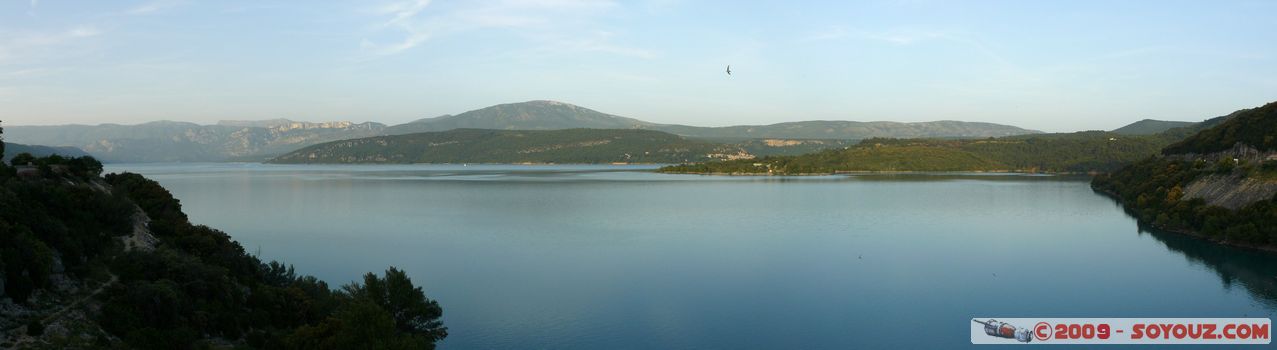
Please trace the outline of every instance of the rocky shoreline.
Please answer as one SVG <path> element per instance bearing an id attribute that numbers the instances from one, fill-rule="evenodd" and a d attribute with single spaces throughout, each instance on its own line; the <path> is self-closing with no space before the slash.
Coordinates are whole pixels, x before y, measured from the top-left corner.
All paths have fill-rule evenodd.
<path id="1" fill-rule="evenodd" d="M 1135 218 L 1141 227 L 1158 231 L 1183 235 L 1196 238 L 1216 244 L 1237 248 L 1255 250 L 1277 254 L 1277 245 L 1256 245 L 1229 241 L 1206 235 L 1196 231 L 1184 229 L 1168 227 L 1154 223 L 1141 220 L 1131 207 L 1126 204 L 1117 194 L 1108 190 L 1098 189 L 1092 186 L 1093 191 L 1112 199 L 1121 206 L 1125 212 Z"/>

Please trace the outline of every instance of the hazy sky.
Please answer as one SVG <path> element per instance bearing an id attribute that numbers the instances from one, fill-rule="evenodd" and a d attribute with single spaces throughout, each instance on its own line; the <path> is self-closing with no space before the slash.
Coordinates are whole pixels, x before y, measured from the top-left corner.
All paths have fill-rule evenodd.
<path id="1" fill-rule="evenodd" d="M 1143 118 L 1199 120 L 1277 100 L 1277 1 L 887 1 L 769 2 L 505 0 L 487 1 L 102 1 L 0 0 L 0 120 L 9 125 L 83 123 L 135 123 L 163 119 L 209 123 L 221 119 L 371 120 L 391 124 L 510 102 L 548 98 L 652 122 L 704 125 L 755 124 L 814 119 L 920 121 L 945 119 L 1002 123 L 1049 131 L 1109 129 Z M 730 77 L 722 72 L 728 63 L 734 68 Z"/>

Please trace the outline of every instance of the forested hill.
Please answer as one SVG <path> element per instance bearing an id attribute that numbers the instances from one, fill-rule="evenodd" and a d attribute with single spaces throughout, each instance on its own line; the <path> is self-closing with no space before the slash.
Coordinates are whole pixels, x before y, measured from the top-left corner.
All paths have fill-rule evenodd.
<path id="1" fill-rule="evenodd" d="M 1164 150 L 1163 154 L 1175 154 L 1192 153 L 1201 154 L 1222 151 L 1233 147 L 1239 143 L 1255 148 L 1261 151 L 1272 151 L 1277 150 L 1277 102 L 1273 102 L 1260 107 L 1238 111 L 1224 117 L 1227 121 L 1186 138 L 1169 146 Z"/>
<path id="2" fill-rule="evenodd" d="M 271 162 L 278 163 L 550 163 L 674 163 L 748 156 L 740 147 L 690 140 L 671 134 L 647 130 L 570 129 L 564 130 L 507 130 L 457 129 L 449 131 L 373 137 L 331 142 L 312 146 L 274 158 Z"/>
<path id="3" fill-rule="evenodd" d="M 1161 229 L 1191 233 L 1232 245 L 1257 246 L 1277 250 L 1277 159 L 1277 103 L 1270 103 L 1261 107 L 1238 111 L 1229 115 L 1207 121 L 1209 127 L 1163 149 L 1162 156 L 1147 158 L 1110 174 L 1096 177 L 1091 185 L 1097 190 L 1114 196 L 1135 216 L 1145 223 Z"/>
<path id="4" fill-rule="evenodd" d="M 1175 128 L 1188 127 L 1198 123 L 1194 122 L 1172 121 L 1167 121 L 1148 119 L 1144 119 L 1113 130 L 1110 132 L 1126 135 L 1151 135 L 1160 133 Z"/>
<path id="5" fill-rule="evenodd" d="M 0 167 L 0 348 L 84 349 L 89 348 L 136 349 L 258 348 L 269 349 L 429 349 L 448 332 L 439 321 L 443 310 L 401 271 L 391 268 L 382 275 L 370 274 L 338 290 L 313 277 L 297 275 L 291 266 L 275 262 L 266 263 L 249 254 L 225 232 L 190 223 L 177 200 L 159 184 L 135 174 L 111 174 L 100 178 L 101 164 L 92 158 L 32 157 L 22 155 L 23 164 L 34 163 L 32 168 Z"/>
<path id="6" fill-rule="evenodd" d="M 658 125 L 646 127 L 652 129 L 690 137 L 717 138 L 786 138 L 809 139 L 849 139 L 858 140 L 877 137 L 904 138 L 972 138 L 995 137 L 1041 133 L 1039 131 L 992 123 L 955 121 L 950 120 L 906 123 L 904 122 L 870 121 L 813 120 L 762 125 L 746 125 L 715 127 L 704 127 L 680 125 Z"/>
<path id="7" fill-rule="evenodd" d="M 983 171 L 1087 173 L 1112 171 L 1123 165 L 1154 154 L 1171 140 L 1162 135 L 1134 136 L 1096 131 L 1062 134 L 1045 134 L 979 139 L 951 140 L 925 139 L 867 139 L 852 147 L 796 156 L 763 157 L 759 159 L 687 164 L 662 168 L 663 172 L 684 173 L 749 174 L 828 174 L 838 172 L 869 171 Z"/>

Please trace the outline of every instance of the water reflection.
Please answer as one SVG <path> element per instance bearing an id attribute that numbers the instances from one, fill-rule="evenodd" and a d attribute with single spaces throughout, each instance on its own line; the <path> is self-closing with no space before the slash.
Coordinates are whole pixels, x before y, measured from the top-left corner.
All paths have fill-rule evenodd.
<path id="1" fill-rule="evenodd" d="M 1190 261 L 1209 267 L 1217 273 L 1224 287 L 1229 289 L 1239 285 L 1270 310 L 1277 308 L 1277 254 L 1250 249 L 1225 246 L 1187 235 L 1160 230 L 1146 225 L 1139 225 L 1139 234 L 1149 234 L 1165 245 L 1169 250 L 1182 254 Z"/>
<path id="2" fill-rule="evenodd" d="M 1147 234 L 1161 243 L 1169 250 L 1183 255 L 1187 260 L 1196 264 L 1208 267 L 1217 274 L 1223 287 L 1228 290 L 1238 284 L 1267 310 L 1277 309 L 1277 253 L 1245 248 L 1227 246 L 1184 234 L 1159 229 L 1141 222 L 1137 224 L 1137 233 L 1141 235 Z M 1136 213 L 1122 205 L 1117 199 L 1096 190 L 1097 194 L 1112 200 L 1113 205 L 1120 209 L 1132 220 L 1139 221 Z"/>

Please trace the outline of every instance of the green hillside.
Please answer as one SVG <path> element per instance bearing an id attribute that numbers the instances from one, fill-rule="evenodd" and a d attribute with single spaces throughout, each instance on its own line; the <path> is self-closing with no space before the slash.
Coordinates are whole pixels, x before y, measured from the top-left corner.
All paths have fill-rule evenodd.
<path id="1" fill-rule="evenodd" d="M 1130 213 L 1144 223 L 1160 229 L 1194 234 L 1231 245 L 1277 247 L 1277 171 L 1277 162 L 1272 152 L 1277 150 L 1277 103 L 1270 103 L 1261 107 L 1243 110 L 1205 122 L 1212 126 L 1164 148 L 1161 156 L 1147 158 L 1110 174 L 1095 177 L 1091 186 L 1095 189 L 1111 195 L 1121 202 Z"/>
<path id="2" fill-rule="evenodd" d="M 763 157 L 759 159 L 677 165 L 661 169 L 666 172 L 685 173 L 793 174 L 822 174 L 857 171 L 994 171 L 1087 173 L 1112 171 L 1123 165 L 1155 153 L 1170 141 L 1160 136 L 1129 136 L 1097 131 L 1063 134 L 1044 134 L 995 138 L 955 140 L 919 139 L 867 139 L 852 147 L 796 156 Z"/>
<path id="3" fill-rule="evenodd" d="M 1164 150 L 1163 154 L 1198 153 L 1207 153 L 1220 151 L 1228 149 L 1239 143 L 1265 151 L 1277 150 L 1277 102 L 1272 102 L 1260 107 L 1235 112 L 1226 117 L 1227 121 L 1198 133 L 1169 146 Z"/>
<path id="4" fill-rule="evenodd" d="M 852 139 L 856 140 L 879 137 L 902 138 L 971 138 L 994 137 L 1041 133 L 1037 131 L 1024 129 L 1012 126 L 978 122 L 946 121 L 914 122 L 910 123 L 878 121 L 869 122 L 853 121 L 831 121 L 818 120 L 780 123 L 767 125 L 748 125 L 717 127 L 703 127 L 679 125 L 659 125 L 644 127 L 690 137 L 737 138 L 783 138 L 806 139 Z"/>
<path id="5" fill-rule="evenodd" d="M 831 149 L 840 149 L 857 144 L 859 140 L 827 139 L 790 139 L 784 138 L 750 139 L 741 140 L 737 139 L 703 138 L 702 141 L 721 143 L 742 148 L 748 153 L 757 156 L 777 156 L 800 155 Z"/>
<path id="6" fill-rule="evenodd" d="M 671 163 L 712 160 L 730 155 L 737 156 L 745 154 L 737 147 L 692 140 L 666 133 L 647 130 L 570 129 L 562 130 L 517 130 L 456 129 L 448 131 L 373 137 L 332 142 L 311 146 L 271 159 L 275 163 L 547 163 Z"/>

